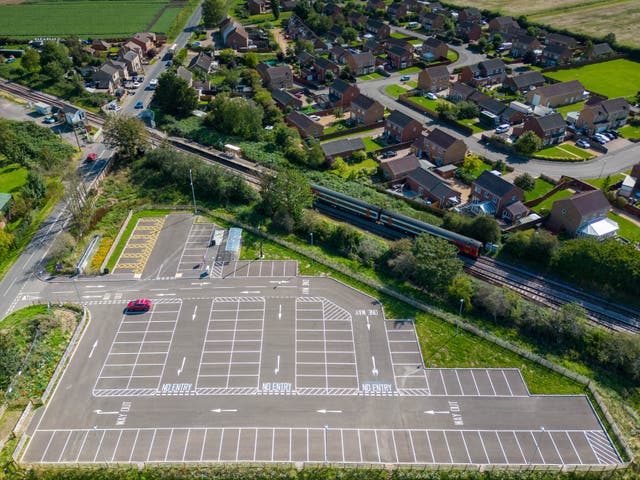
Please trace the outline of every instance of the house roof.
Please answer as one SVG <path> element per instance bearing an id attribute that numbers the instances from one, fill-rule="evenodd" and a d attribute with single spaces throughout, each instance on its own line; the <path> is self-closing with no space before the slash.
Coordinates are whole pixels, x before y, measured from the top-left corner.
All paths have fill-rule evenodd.
<path id="1" fill-rule="evenodd" d="M 554 113 L 552 114 L 540 117 L 534 117 L 534 119 L 544 131 L 562 128 L 566 128 L 566 123 L 561 113 Z"/>
<path id="2" fill-rule="evenodd" d="M 278 103 L 282 105 L 288 105 L 289 102 L 299 100 L 295 96 L 285 90 L 277 89 L 271 89 L 270 92 L 273 99 Z"/>
<path id="3" fill-rule="evenodd" d="M 333 69 L 337 67 L 339 68 L 337 64 L 334 62 L 330 60 L 323 57 L 319 57 L 315 59 L 314 63 L 316 67 L 324 70 Z"/>
<path id="4" fill-rule="evenodd" d="M 187 81 L 187 82 L 191 82 L 193 77 L 191 72 L 182 66 L 179 66 L 177 70 L 176 71 L 176 75 L 181 78 Z"/>
<path id="5" fill-rule="evenodd" d="M 344 93 L 349 87 L 354 86 L 356 86 L 350 83 L 349 83 L 344 80 L 338 78 L 333 81 L 333 82 L 330 87 L 333 90 L 335 90 L 341 93 Z"/>
<path id="6" fill-rule="evenodd" d="M 510 212 L 514 217 L 520 215 L 525 215 L 529 210 L 522 202 L 518 200 L 518 201 L 512 203 L 506 207 L 506 210 Z"/>
<path id="7" fill-rule="evenodd" d="M 371 65 L 375 64 L 375 57 L 371 51 L 367 51 L 358 54 L 348 53 L 352 58 L 357 66 L 364 66 Z"/>
<path id="8" fill-rule="evenodd" d="M 603 101 L 598 105 L 605 110 L 609 114 L 616 113 L 621 111 L 625 111 L 629 112 L 630 106 L 627 100 L 622 97 L 618 97 L 620 98 L 616 98 Z"/>
<path id="9" fill-rule="evenodd" d="M 351 102 L 351 105 L 355 105 L 365 110 L 369 109 L 371 107 L 377 103 L 380 103 L 375 100 L 365 95 L 361 94 Z"/>
<path id="10" fill-rule="evenodd" d="M 398 57 L 403 57 L 407 55 L 411 55 L 411 53 L 405 49 L 400 46 L 396 45 L 393 45 L 388 48 L 388 52 L 393 55 L 400 56 Z"/>
<path id="11" fill-rule="evenodd" d="M 138 58 L 138 56 L 136 52 L 131 50 L 124 54 L 123 58 L 131 62 Z"/>
<path id="12" fill-rule="evenodd" d="M 559 43 L 564 44 L 570 47 L 574 46 L 578 42 L 574 38 L 566 35 L 554 33 L 548 33 L 546 36 L 546 40 L 549 42 Z"/>
<path id="13" fill-rule="evenodd" d="M 115 73 L 121 70 L 110 63 L 104 63 L 99 69 L 97 73 L 101 72 L 110 76 L 113 77 Z"/>
<path id="14" fill-rule="evenodd" d="M 427 68 L 422 71 L 427 74 L 428 74 L 430 78 L 434 78 L 449 77 L 449 72 L 446 66 L 442 65 L 438 66 L 436 66 Z"/>
<path id="15" fill-rule="evenodd" d="M 322 125 L 315 122 L 309 118 L 309 117 L 294 110 L 289 113 L 286 118 L 292 123 L 298 127 L 304 130 L 315 127 L 322 127 Z"/>
<path id="16" fill-rule="evenodd" d="M 190 63 L 189 68 L 192 68 L 196 66 L 204 70 L 208 71 L 211 67 L 214 60 L 212 56 L 208 53 L 203 51 L 198 53 L 192 60 Z"/>
<path id="17" fill-rule="evenodd" d="M 366 27 L 369 28 L 377 30 L 378 30 L 384 26 L 384 22 L 374 19 L 370 18 L 367 20 Z"/>
<path id="18" fill-rule="evenodd" d="M 537 40 L 535 37 L 519 32 L 514 32 L 508 36 L 509 40 L 513 43 L 515 43 L 516 42 L 527 46 Z"/>
<path id="19" fill-rule="evenodd" d="M 268 66 L 265 71 L 268 78 L 272 80 L 280 78 L 289 74 L 291 74 L 291 67 L 288 65 L 282 65 L 278 66 Z"/>
<path id="20" fill-rule="evenodd" d="M 572 80 L 567 82 L 561 82 L 546 86 L 537 88 L 535 92 L 548 97 L 561 95 L 565 95 L 576 92 L 580 93 L 584 92 L 584 86 L 577 80 Z"/>
<path id="21" fill-rule="evenodd" d="M 393 110 L 387 118 L 388 121 L 402 128 L 406 126 L 411 122 L 416 120 L 411 117 L 398 110 Z"/>
<path id="22" fill-rule="evenodd" d="M 615 52 L 613 50 L 608 43 L 600 43 L 594 45 L 591 54 L 593 56 L 598 56 L 609 55 Z"/>
<path id="23" fill-rule="evenodd" d="M 480 175 L 473 183 L 483 188 L 500 197 L 502 197 L 514 188 L 514 185 L 497 175 L 485 170 Z"/>
<path id="24" fill-rule="evenodd" d="M 553 54 L 562 55 L 570 55 L 571 51 L 563 44 L 549 44 L 548 46 L 547 44 L 543 50 L 543 53 L 549 54 L 549 53 Z"/>
<path id="25" fill-rule="evenodd" d="M 414 154 L 410 154 L 399 158 L 395 158 L 383 160 L 382 164 L 386 166 L 387 169 L 391 171 L 394 176 L 396 176 L 403 173 L 412 171 L 420 166 L 419 160 Z"/>
<path id="26" fill-rule="evenodd" d="M 422 46 L 423 44 L 423 48 L 428 47 L 434 49 L 439 47 L 444 44 L 446 43 L 434 37 L 429 37 L 424 40 Z"/>
<path id="27" fill-rule="evenodd" d="M 302 64 L 304 64 L 312 62 L 315 58 L 314 56 L 305 50 L 300 52 L 297 56 L 297 60 Z"/>
<path id="28" fill-rule="evenodd" d="M 426 135 L 427 140 L 440 147 L 447 150 L 451 146 L 458 141 L 458 139 L 438 128 L 435 128 Z"/>
<path id="29" fill-rule="evenodd" d="M 504 71 L 506 67 L 502 60 L 495 58 L 497 59 L 491 59 L 479 62 L 478 66 L 486 71 L 500 70 L 500 69 Z"/>
<path id="30" fill-rule="evenodd" d="M 354 151 L 359 150 L 365 150 L 365 146 L 362 138 L 350 138 L 346 139 L 342 139 L 322 144 L 321 147 L 326 157 L 327 156 L 339 156 L 342 154 L 349 154 Z"/>
<path id="31" fill-rule="evenodd" d="M 506 105 L 499 101 L 481 92 L 478 91 L 473 93 L 469 99 L 474 102 L 483 110 L 485 110 L 497 115 L 501 114 L 506 108 Z"/>
<path id="32" fill-rule="evenodd" d="M 528 88 L 532 85 L 544 83 L 544 78 L 540 72 L 540 71 L 534 70 L 528 71 L 511 77 L 512 81 L 518 89 Z"/>
<path id="33" fill-rule="evenodd" d="M 459 95 L 464 99 L 468 98 L 476 92 L 477 92 L 477 89 L 463 83 L 452 83 L 451 89 L 452 93 L 455 93 Z"/>
<path id="34" fill-rule="evenodd" d="M 97 39 L 92 42 L 92 46 L 99 46 L 107 49 L 111 47 L 111 44 L 103 40 Z"/>
<path id="35" fill-rule="evenodd" d="M 459 197 L 460 193 L 455 190 L 448 185 L 436 174 L 428 170 L 425 170 L 421 168 L 416 168 L 407 175 L 407 177 L 426 189 L 435 196 L 447 198 L 452 197 Z"/>
<path id="36" fill-rule="evenodd" d="M 563 203 L 571 204 L 582 217 L 603 210 L 608 210 L 610 206 L 604 194 L 601 190 L 597 189 L 595 190 L 582 192 L 560 200 L 557 200 L 554 204 L 562 202 Z"/>

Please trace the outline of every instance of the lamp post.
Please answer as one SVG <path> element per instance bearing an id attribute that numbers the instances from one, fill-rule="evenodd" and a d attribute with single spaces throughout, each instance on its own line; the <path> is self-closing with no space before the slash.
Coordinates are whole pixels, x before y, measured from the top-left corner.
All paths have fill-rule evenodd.
<path id="1" fill-rule="evenodd" d="M 327 435 L 329 427 L 328 425 L 324 425 L 323 431 L 324 433 L 324 462 L 326 465 L 327 461 Z"/>
<path id="2" fill-rule="evenodd" d="M 190 184 L 192 192 L 193 203 L 194 207 L 194 215 L 198 214 L 197 213 L 197 210 L 196 203 L 194 187 L 192 175 L 192 171 L 191 169 L 189 170 Z"/>
<path id="3" fill-rule="evenodd" d="M 455 336 L 457 336 L 459 332 L 459 326 L 461 319 L 462 310 L 464 302 L 464 300 L 462 297 L 459 302 L 459 313 L 458 318 L 456 324 L 456 331 Z"/>

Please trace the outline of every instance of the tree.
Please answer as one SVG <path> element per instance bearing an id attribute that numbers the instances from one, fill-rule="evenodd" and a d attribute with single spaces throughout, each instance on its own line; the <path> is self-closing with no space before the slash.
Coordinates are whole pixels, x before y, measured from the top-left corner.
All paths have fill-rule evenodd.
<path id="1" fill-rule="evenodd" d="M 526 131 L 517 139 L 514 145 L 517 153 L 523 155 L 530 155 L 537 151 L 541 149 L 542 145 L 542 140 L 532 131 Z"/>
<path id="2" fill-rule="evenodd" d="M 308 53 L 313 54 L 314 52 L 314 46 L 312 42 L 304 39 L 301 37 L 296 40 L 295 47 L 295 55 L 299 55 L 301 52 L 305 51 Z"/>
<path id="3" fill-rule="evenodd" d="M 22 194 L 24 198 L 32 200 L 36 206 L 40 200 L 45 197 L 46 189 L 46 185 L 43 177 L 38 171 L 34 170 L 30 170 L 27 176 L 27 180 L 25 184 L 22 188 Z"/>
<path id="4" fill-rule="evenodd" d="M 55 238 L 51 246 L 49 253 L 50 258 L 57 263 L 61 262 L 68 254 L 72 251 L 76 244 L 74 237 L 68 232 L 60 232 Z"/>
<path id="5" fill-rule="evenodd" d="M 190 86 L 186 80 L 176 75 L 172 72 L 165 72 L 159 78 L 154 98 L 155 101 L 164 112 L 180 117 L 186 116 L 196 108 L 198 104 L 198 93 Z"/>
<path id="6" fill-rule="evenodd" d="M 10 233 L 5 230 L 0 230 L 0 258 L 6 258 L 12 249 L 14 248 L 15 244 L 14 236 Z"/>
<path id="7" fill-rule="evenodd" d="M 11 383 L 13 377 L 17 372 L 22 361 L 23 355 L 15 339 L 8 334 L 4 333 L 0 337 L 0 388 L 5 392 Z"/>
<path id="8" fill-rule="evenodd" d="M 22 57 L 22 67 L 29 72 L 36 72 L 40 66 L 40 54 L 35 50 L 31 48 L 27 48 L 24 53 Z"/>
<path id="9" fill-rule="evenodd" d="M 228 65 L 235 61 L 236 57 L 236 51 L 230 48 L 228 48 L 221 51 L 220 50 L 219 56 L 220 62 L 223 64 Z"/>
<path id="10" fill-rule="evenodd" d="M 205 0 L 202 5 L 202 15 L 205 26 L 209 28 L 217 27 L 224 18 L 227 16 L 228 4 L 226 0 Z"/>
<path id="11" fill-rule="evenodd" d="M 348 43 L 354 41 L 358 36 L 358 32 L 352 27 L 347 27 L 343 29 L 342 36 L 344 41 Z"/>
<path id="12" fill-rule="evenodd" d="M 64 71 L 72 66 L 71 60 L 69 58 L 69 51 L 67 47 L 60 43 L 49 41 L 44 42 L 44 43 L 40 53 L 40 61 L 42 66 L 52 62 L 59 64 Z"/>
<path id="13" fill-rule="evenodd" d="M 584 54 L 586 57 L 590 57 L 593 51 L 593 47 L 594 47 L 592 40 L 588 39 L 585 41 Z"/>
<path id="14" fill-rule="evenodd" d="M 344 109 L 340 108 L 336 108 L 333 113 L 334 113 L 335 118 L 343 118 L 344 116 Z"/>
<path id="15" fill-rule="evenodd" d="M 446 290 L 454 278 L 462 272 L 462 261 L 458 259 L 458 251 L 455 246 L 445 240 L 426 234 L 422 234 L 414 240 L 413 251 L 413 255 L 415 259 L 416 269 L 413 280 L 420 287 L 437 292 L 442 292 Z"/>
<path id="16" fill-rule="evenodd" d="M 131 159 L 139 156 L 147 149 L 147 138 L 145 126 L 139 118 L 117 115 L 109 115 L 106 120 L 103 127 L 105 143 L 111 148 L 115 148 L 118 152 L 119 156 L 126 159 Z"/>
<path id="17" fill-rule="evenodd" d="M 406 280 L 413 278 L 416 270 L 416 262 L 413 251 L 413 243 L 411 239 L 406 238 L 394 242 L 387 253 L 387 256 L 385 264 L 389 272 L 396 277 Z"/>
<path id="18" fill-rule="evenodd" d="M 470 224 L 468 230 L 464 233 L 484 243 L 497 243 L 501 236 L 501 230 L 499 225 L 495 218 L 485 215 L 481 215 L 474 218 Z"/>
<path id="19" fill-rule="evenodd" d="M 253 52 L 249 52 L 247 53 L 246 53 L 243 59 L 245 65 L 249 68 L 254 68 L 257 66 L 258 62 L 258 57 L 257 53 Z"/>
<path id="20" fill-rule="evenodd" d="M 448 288 L 448 294 L 451 301 L 456 308 L 459 308 L 461 298 L 463 301 L 463 310 L 469 312 L 472 307 L 472 299 L 474 290 L 474 286 L 469 276 L 461 274 L 454 277 Z"/>
<path id="21" fill-rule="evenodd" d="M 473 102 L 467 101 L 462 101 L 457 106 L 457 119 L 470 119 L 478 117 L 479 113 L 479 109 L 478 105 Z"/>
<path id="22" fill-rule="evenodd" d="M 311 206 L 313 198 L 309 184 L 303 175 L 296 170 L 292 169 L 288 169 L 279 172 L 275 175 L 266 176 L 263 181 L 261 190 L 262 198 L 261 210 L 278 226 L 287 226 L 287 218 L 293 220 L 293 226 L 299 224 L 302 220 L 305 208 Z"/>
<path id="23" fill-rule="evenodd" d="M 54 81 L 60 81 L 64 76 L 65 71 L 63 67 L 57 62 L 50 62 L 42 65 L 42 73 Z"/>
<path id="24" fill-rule="evenodd" d="M 467 155 L 463 162 L 462 170 L 467 173 L 474 173 L 481 168 L 483 163 L 481 159 L 474 155 Z"/>
<path id="25" fill-rule="evenodd" d="M 242 98 L 231 98 L 225 94 L 218 94 L 209 105 L 210 111 L 206 118 L 206 124 L 212 127 L 222 133 L 237 135 L 245 139 L 252 140 L 258 139 L 263 134 L 263 129 L 262 125 L 264 113 L 262 107 L 253 101 Z"/>
<path id="26" fill-rule="evenodd" d="M 498 33 L 497 33 L 493 35 L 492 40 L 492 45 L 494 49 L 498 49 L 500 46 L 504 41 L 503 36 Z"/>
<path id="27" fill-rule="evenodd" d="M 278 20 L 280 16 L 280 0 L 270 0 L 270 6 L 275 20 Z"/>
<path id="28" fill-rule="evenodd" d="M 319 143 L 320 142 L 312 142 L 307 150 L 307 162 L 309 167 L 314 168 L 318 168 L 325 163 L 325 158 L 324 153 Z"/>
<path id="29" fill-rule="evenodd" d="M 517 176 L 514 181 L 515 185 L 526 191 L 530 191 L 534 189 L 536 185 L 536 181 L 530 174 L 526 172 Z"/>
<path id="30" fill-rule="evenodd" d="M 613 47 L 616 43 L 616 34 L 611 32 L 606 35 L 605 36 L 603 40 L 611 46 Z"/>

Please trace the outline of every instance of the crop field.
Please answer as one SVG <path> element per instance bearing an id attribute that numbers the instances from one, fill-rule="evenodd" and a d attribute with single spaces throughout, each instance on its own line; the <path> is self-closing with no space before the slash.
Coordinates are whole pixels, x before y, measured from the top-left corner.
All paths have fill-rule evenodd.
<path id="1" fill-rule="evenodd" d="M 167 33 L 173 24 L 173 23 L 180 12 L 182 8 L 167 8 L 158 19 L 150 30 L 156 33 Z"/>
<path id="2" fill-rule="evenodd" d="M 67 1 L 10 5 L 0 5 L 0 31 L 3 35 L 14 37 L 66 36 L 70 35 L 98 37 L 125 37 L 137 31 L 144 31 L 160 10 L 167 4 L 167 0 L 149 0 L 132 2 L 128 0 L 115 0 L 111 1 L 97 0 L 93 1 L 79 0 L 77 1 Z M 163 20 L 164 14 L 159 19 Z"/>
<path id="3" fill-rule="evenodd" d="M 640 63 L 635 62 L 624 59 L 610 61 L 589 65 L 573 69 L 561 70 L 545 73 L 545 75 L 560 81 L 578 80 L 584 85 L 586 89 L 595 92 L 605 95 L 611 98 L 620 97 L 632 97 L 637 93 L 640 83 Z"/>
<path id="4" fill-rule="evenodd" d="M 450 3 L 460 6 L 472 6 L 514 16 L 526 15 L 530 21 L 558 28 L 565 28 L 571 31 L 602 37 L 610 32 L 615 33 L 618 42 L 634 46 L 640 46 L 640 39 L 637 35 L 637 26 L 640 22 L 640 3 L 636 0 L 560 0 L 553 2 L 546 0 L 476 0 L 472 2 L 468 0 L 450 0 Z"/>

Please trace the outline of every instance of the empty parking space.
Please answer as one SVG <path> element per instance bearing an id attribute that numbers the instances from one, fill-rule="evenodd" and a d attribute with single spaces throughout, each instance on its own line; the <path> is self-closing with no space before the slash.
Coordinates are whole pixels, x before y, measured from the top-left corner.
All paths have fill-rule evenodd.
<path id="1" fill-rule="evenodd" d="M 163 225 L 165 221 L 165 217 L 150 217 L 146 218 L 139 218 L 114 268 L 113 273 L 128 273 L 133 274 L 136 279 L 140 277 L 155 245 Z"/>
<path id="2" fill-rule="evenodd" d="M 298 274 L 297 262 L 289 260 L 279 261 L 276 260 L 250 261 L 241 260 L 243 261 L 232 261 L 227 264 L 218 266 L 221 270 L 221 275 L 223 278 L 244 277 L 294 277 Z"/>
<path id="3" fill-rule="evenodd" d="M 231 427 L 227 428 L 184 428 L 46 430 L 39 430 L 31 441 L 36 448 L 28 452 L 38 452 L 36 457 L 26 456 L 25 461 L 47 463 L 113 463 L 166 462 L 298 462 L 426 464 L 487 465 L 606 465 L 620 462 L 617 454 L 601 431 L 577 430 L 500 430 L 392 429 Z"/>
<path id="4" fill-rule="evenodd" d="M 180 258 L 177 265 L 176 276 L 178 278 L 192 274 L 199 274 L 209 262 L 207 255 L 210 244 L 212 239 L 215 235 L 215 225 L 211 223 L 197 223 L 194 221 L 191 226 L 182 250 Z"/>

